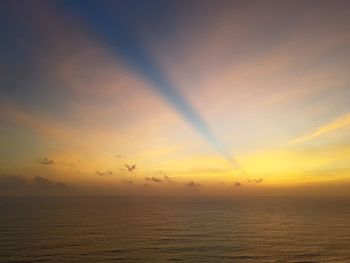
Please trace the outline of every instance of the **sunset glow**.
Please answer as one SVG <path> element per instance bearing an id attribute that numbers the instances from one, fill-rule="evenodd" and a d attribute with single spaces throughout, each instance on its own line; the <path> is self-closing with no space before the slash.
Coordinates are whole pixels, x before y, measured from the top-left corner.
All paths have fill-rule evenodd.
<path id="1" fill-rule="evenodd" d="M 1 30 L 0 151 L 0 179 L 1 195 L 39 195 L 43 194 L 64 195 L 250 195 L 350 196 L 350 7 L 344 2 L 330 6 L 325 2 L 314 5 L 312 1 L 278 1 L 271 4 L 264 2 L 236 1 L 156 1 L 152 6 L 145 1 L 103 1 L 97 6 L 88 1 L 26 1 L 13 3 L 9 1 L 0 8 Z"/>

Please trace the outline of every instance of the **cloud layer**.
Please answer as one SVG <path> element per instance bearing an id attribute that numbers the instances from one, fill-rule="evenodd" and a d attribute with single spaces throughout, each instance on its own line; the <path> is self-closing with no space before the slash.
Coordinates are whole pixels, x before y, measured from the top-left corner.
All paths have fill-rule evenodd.
<path id="1" fill-rule="evenodd" d="M 1 195 L 8 195 L 12 196 L 21 195 L 57 195 L 76 194 L 76 191 L 65 184 L 59 182 L 55 182 L 43 177 L 36 176 L 32 179 L 27 179 L 23 177 L 15 176 L 2 176 L 0 179 L 0 191 Z"/>

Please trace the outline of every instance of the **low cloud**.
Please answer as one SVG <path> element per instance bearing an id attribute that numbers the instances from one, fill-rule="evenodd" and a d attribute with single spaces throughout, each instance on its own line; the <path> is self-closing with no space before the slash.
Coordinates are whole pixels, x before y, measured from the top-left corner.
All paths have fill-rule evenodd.
<path id="1" fill-rule="evenodd" d="M 108 170 L 104 172 L 100 171 L 96 171 L 96 174 L 102 176 L 112 176 L 113 174 L 114 173 L 110 170 Z"/>
<path id="2" fill-rule="evenodd" d="M 0 189 L 4 190 L 5 189 L 11 189 L 26 186 L 28 182 L 24 179 L 20 177 L 16 176 L 7 176 L 0 179 Z"/>
<path id="3" fill-rule="evenodd" d="M 46 158 L 38 158 L 37 161 L 38 164 L 47 165 L 53 165 L 55 164 L 53 160 L 51 159 L 49 159 L 45 157 Z"/>
<path id="4" fill-rule="evenodd" d="M 133 185 L 133 181 L 129 179 L 121 179 L 121 182 L 126 185 Z"/>
<path id="5" fill-rule="evenodd" d="M 52 187 L 63 189 L 67 187 L 65 184 L 61 183 L 57 182 L 59 183 L 52 182 L 51 180 L 41 177 L 37 176 L 34 179 L 34 184 L 38 186 L 47 187 L 49 188 Z"/>
<path id="6" fill-rule="evenodd" d="M 239 182 L 235 182 L 234 185 L 237 187 L 239 187 L 243 185 Z"/>
<path id="7" fill-rule="evenodd" d="M 162 177 L 164 177 L 164 181 L 168 182 L 169 183 L 173 183 L 174 182 L 169 176 L 165 175 Z"/>
<path id="8" fill-rule="evenodd" d="M 250 183 L 262 183 L 263 182 L 263 178 L 259 178 L 257 179 L 248 179 L 247 181 Z"/>
<path id="9" fill-rule="evenodd" d="M 156 177 L 145 177 L 145 180 L 150 181 L 156 182 L 159 183 L 163 182 L 163 180 Z"/>
<path id="10" fill-rule="evenodd" d="M 65 184 L 60 182 L 55 182 L 46 178 L 39 176 L 29 179 L 23 177 L 17 176 L 5 176 L 0 178 L 0 195 L 61 195 L 69 193 L 72 193 L 72 189 Z"/>
<path id="11" fill-rule="evenodd" d="M 134 164 L 135 165 L 131 165 L 125 164 L 125 166 L 129 172 L 131 172 L 136 169 L 136 165 Z"/>
<path id="12" fill-rule="evenodd" d="M 191 181 L 187 183 L 186 182 L 185 186 L 190 187 L 199 187 L 202 185 L 193 181 Z"/>

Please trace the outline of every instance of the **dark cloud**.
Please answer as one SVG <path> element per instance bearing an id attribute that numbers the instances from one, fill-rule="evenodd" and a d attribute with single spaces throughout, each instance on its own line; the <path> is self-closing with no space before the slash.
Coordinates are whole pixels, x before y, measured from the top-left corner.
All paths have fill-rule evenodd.
<path id="1" fill-rule="evenodd" d="M 133 181 L 129 179 L 121 179 L 121 182 L 126 185 L 132 185 L 133 183 Z"/>
<path id="2" fill-rule="evenodd" d="M 98 171 L 96 171 L 96 174 L 102 176 L 109 176 L 113 175 L 113 172 L 110 170 L 108 170 L 104 172 Z"/>
<path id="3" fill-rule="evenodd" d="M 136 169 L 136 165 L 134 164 L 135 165 L 131 165 L 125 164 L 125 166 L 129 172 L 131 172 Z"/>
<path id="4" fill-rule="evenodd" d="M 145 180 L 150 181 L 156 182 L 159 183 L 164 181 L 156 177 L 145 177 Z"/>
<path id="5" fill-rule="evenodd" d="M 237 187 L 239 187 L 243 185 L 239 182 L 235 182 L 234 185 Z"/>
<path id="6" fill-rule="evenodd" d="M 115 154 L 115 157 L 118 158 L 125 158 L 125 156 L 121 154 Z"/>
<path id="7" fill-rule="evenodd" d="M 55 162 L 51 159 L 49 159 L 45 157 L 46 158 L 41 158 L 37 159 L 37 163 L 45 165 L 53 165 L 54 163 Z"/>
<path id="8" fill-rule="evenodd" d="M 142 186 L 141 184 L 141 188 L 149 188 L 151 187 L 147 184 L 143 184 Z"/>
<path id="9" fill-rule="evenodd" d="M 199 187 L 202 185 L 193 181 L 191 181 L 187 183 L 186 182 L 185 186 L 190 187 Z"/>
<path id="10" fill-rule="evenodd" d="M 26 179 L 22 177 L 18 176 L 6 176 L 4 177 L 0 177 L 0 194 L 3 195 L 58 195 L 70 193 L 72 189 L 65 184 L 60 182 L 55 182 L 43 177 L 37 176 L 32 179 Z"/>

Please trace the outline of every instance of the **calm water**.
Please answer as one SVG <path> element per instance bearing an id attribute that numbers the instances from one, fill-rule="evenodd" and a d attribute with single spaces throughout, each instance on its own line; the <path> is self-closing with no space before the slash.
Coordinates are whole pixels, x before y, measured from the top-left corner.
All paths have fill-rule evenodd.
<path id="1" fill-rule="evenodd" d="M 350 199 L 307 199 L 285 198 L 43 198 L 1 198 L 0 203 L 0 262 L 301 262 L 350 262 Z"/>

